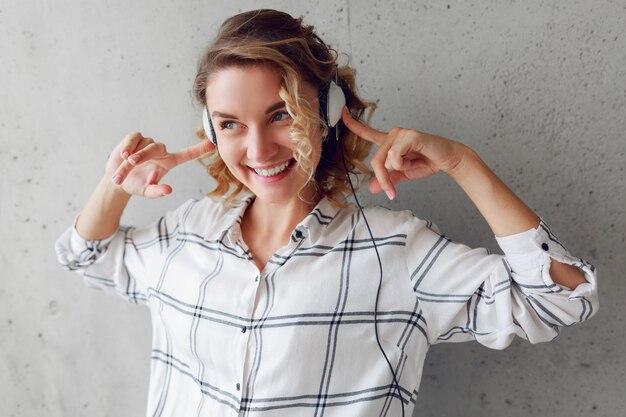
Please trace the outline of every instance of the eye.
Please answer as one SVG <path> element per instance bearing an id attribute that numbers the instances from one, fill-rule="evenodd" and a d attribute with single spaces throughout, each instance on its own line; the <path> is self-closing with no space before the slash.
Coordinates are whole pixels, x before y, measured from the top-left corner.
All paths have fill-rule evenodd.
<path id="1" fill-rule="evenodd" d="M 279 121 L 285 121 L 290 119 L 291 117 L 289 113 L 285 111 L 281 111 L 274 113 L 273 118 L 274 120 Z"/>
<path id="2" fill-rule="evenodd" d="M 231 130 L 236 128 L 236 125 L 239 125 L 239 123 L 232 121 L 224 121 L 220 123 L 220 128 L 223 130 Z"/>

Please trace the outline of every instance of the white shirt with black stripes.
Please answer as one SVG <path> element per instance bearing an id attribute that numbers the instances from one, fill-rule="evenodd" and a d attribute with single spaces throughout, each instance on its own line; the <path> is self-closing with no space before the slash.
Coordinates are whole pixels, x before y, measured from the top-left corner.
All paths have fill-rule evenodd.
<path id="1" fill-rule="evenodd" d="M 377 256 L 360 212 L 355 206 L 339 209 L 323 198 L 294 231 L 289 242 L 272 256 L 260 272 L 242 239 L 240 227 L 243 212 L 253 197 L 232 206 L 207 197 L 189 200 L 144 228 L 121 226 L 113 236 L 96 242 L 83 239 L 72 225 L 56 240 L 55 249 L 61 265 L 82 275 L 85 283 L 150 308 L 153 325 L 152 361 L 147 416 L 240 416 L 287 417 L 322 414 L 326 417 L 401 416 L 402 411 L 391 371 L 378 345 L 374 327 L 376 321 L 380 342 L 397 376 L 406 416 L 412 416 L 427 351 L 431 344 L 472 340 L 494 349 L 506 348 L 516 335 L 535 343 L 555 339 L 561 328 L 586 320 L 598 311 L 595 269 L 590 263 L 570 255 L 542 220 L 540 227 L 497 240 L 505 255 L 490 254 L 484 249 L 473 249 L 450 240 L 408 211 L 395 212 L 377 206 L 364 209 L 375 239 L 384 271 L 375 318 L 374 311 L 380 276 Z M 550 258 L 580 267 L 588 281 L 571 290 L 553 283 L 549 273 Z"/>

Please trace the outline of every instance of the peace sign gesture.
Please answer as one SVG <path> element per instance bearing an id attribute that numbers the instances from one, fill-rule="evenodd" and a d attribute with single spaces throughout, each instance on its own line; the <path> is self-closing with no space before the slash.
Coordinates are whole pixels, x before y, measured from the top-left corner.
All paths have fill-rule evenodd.
<path id="1" fill-rule="evenodd" d="M 145 137 L 139 132 L 134 132 L 126 136 L 114 149 L 109 157 L 104 171 L 112 180 L 119 187 L 125 192 L 132 195 L 138 195 L 150 198 L 156 198 L 172 193 L 172 186 L 165 184 L 158 183 L 170 169 L 199 157 L 213 149 L 214 145 L 208 140 L 203 140 L 202 142 L 174 153 L 167 152 L 166 147 L 163 143 L 158 143 L 149 137 Z"/>
<path id="2" fill-rule="evenodd" d="M 458 166 L 467 147 L 461 143 L 442 137 L 409 129 L 396 127 L 387 132 L 381 132 L 365 125 L 352 118 L 348 108 L 344 107 L 342 111 L 342 119 L 347 128 L 361 138 L 375 144 L 379 147 L 371 160 L 371 165 L 376 177 L 370 184 L 369 188 L 372 193 L 377 193 L 384 190 L 391 200 L 396 196 L 395 184 L 408 180 L 427 177 L 441 171 L 449 173 Z"/>

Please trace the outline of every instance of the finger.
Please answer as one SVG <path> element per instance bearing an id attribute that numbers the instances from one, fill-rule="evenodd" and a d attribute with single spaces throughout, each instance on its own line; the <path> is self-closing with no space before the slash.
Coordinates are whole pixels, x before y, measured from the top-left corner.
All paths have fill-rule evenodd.
<path id="1" fill-rule="evenodd" d="M 118 185 L 122 183 L 133 169 L 135 165 L 132 165 L 130 160 L 134 154 L 131 154 L 128 158 L 121 163 L 115 171 L 112 177 L 113 182 Z M 142 138 L 137 145 L 135 149 L 138 153 L 142 149 L 154 143 L 151 138 Z"/>
<path id="2" fill-rule="evenodd" d="M 133 166 L 126 160 L 125 159 L 118 167 L 115 171 L 112 176 L 112 180 L 115 184 L 119 185 L 123 183 L 129 173 L 133 168 Z"/>
<path id="3" fill-rule="evenodd" d="M 136 166 L 144 162 L 159 156 L 164 156 L 167 152 L 166 147 L 163 143 L 159 143 L 153 142 L 148 145 L 142 149 L 138 151 L 133 154 L 128 158 L 128 162 L 133 165 Z"/>
<path id="4" fill-rule="evenodd" d="M 392 146 L 387 153 L 387 156 L 384 165 L 386 169 L 399 171 L 403 169 L 404 160 L 403 155 L 402 149 L 397 146 Z"/>
<path id="5" fill-rule="evenodd" d="M 132 164 L 134 160 L 134 157 L 144 149 L 154 143 L 155 143 L 153 139 L 148 137 L 142 137 L 136 145 L 132 151 L 130 151 L 129 155 L 126 156 L 125 160 L 129 161 Z"/>
<path id="6" fill-rule="evenodd" d="M 197 158 L 213 150 L 215 146 L 210 140 L 206 139 L 195 145 L 186 148 L 180 151 L 173 153 L 175 164 L 178 165 L 185 163 L 189 161 Z"/>
<path id="7" fill-rule="evenodd" d="M 409 178 L 414 179 L 420 178 L 433 175 L 437 172 L 426 160 L 421 158 L 417 158 L 406 162 L 406 167 L 403 169 Z"/>
<path id="8" fill-rule="evenodd" d="M 385 162 L 387 158 L 387 153 L 393 142 L 391 139 L 381 144 L 381 145 L 372 158 L 370 163 L 377 179 L 382 189 L 392 201 L 396 195 L 396 191 L 389 177 L 389 173 L 385 167 Z"/>
<path id="9" fill-rule="evenodd" d="M 125 160 L 134 152 L 138 145 L 140 141 L 144 139 L 144 138 L 140 132 L 134 132 L 125 136 L 122 142 L 122 146 L 120 150 L 120 156 Z"/>
<path id="10" fill-rule="evenodd" d="M 173 190 L 171 186 L 167 184 L 150 184 L 145 188 L 143 192 L 143 196 L 147 198 L 158 198 L 170 194 Z"/>
<path id="11" fill-rule="evenodd" d="M 386 133 L 376 130 L 359 122 L 352 117 L 347 107 L 342 108 L 342 119 L 344 123 L 349 130 L 354 133 L 359 137 L 368 141 L 379 145 L 384 142 L 387 135 Z"/>
<path id="12" fill-rule="evenodd" d="M 399 183 L 404 181 L 425 178 L 433 175 L 436 173 L 426 161 L 422 159 L 416 159 L 408 162 L 407 168 L 399 171 L 394 170 L 389 173 L 389 177 L 394 186 Z M 379 193 L 383 190 L 377 178 L 375 178 L 369 185 L 370 192 L 375 193 Z"/>
<path id="13" fill-rule="evenodd" d="M 394 185 L 406 181 L 410 179 L 404 173 L 400 171 L 391 171 L 389 174 L 389 179 Z M 370 192 L 374 193 L 378 193 L 384 190 L 383 189 L 380 184 L 380 183 L 376 177 L 370 184 L 369 187 Z"/>
<path id="14" fill-rule="evenodd" d="M 119 185 L 123 182 L 135 166 L 131 163 L 131 159 L 139 152 L 143 149 L 148 147 L 155 143 L 151 138 L 147 138 L 143 137 L 139 142 L 135 148 L 136 152 L 130 156 L 120 164 L 113 174 L 112 179 L 115 184 Z"/>
<path id="15" fill-rule="evenodd" d="M 411 137 L 405 136 L 400 133 L 387 153 L 385 164 L 386 169 L 400 171 L 410 169 L 412 160 L 418 159 L 420 155 L 413 152 L 413 145 Z M 390 136 L 393 136 L 394 130 L 390 131 Z"/>

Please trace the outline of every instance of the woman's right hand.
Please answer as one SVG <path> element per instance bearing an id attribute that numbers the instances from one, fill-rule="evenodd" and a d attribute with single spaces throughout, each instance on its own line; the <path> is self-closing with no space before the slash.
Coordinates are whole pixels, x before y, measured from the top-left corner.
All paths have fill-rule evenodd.
<path id="1" fill-rule="evenodd" d="M 210 140 L 206 140 L 175 153 L 168 153 L 164 144 L 155 142 L 151 138 L 142 136 L 138 131 L 126 136 L 114 149 L 110 155 L 105 168 L 105 173 L 113 182 L 119 188 L 130 195 L 137 195 L 149 198 L 157 198 L 172 193 L 172 186 L 165 184 L 158 184 L 169 170 L 181 164 L 197 158 L 212 150 L 214 146 Z"/>

